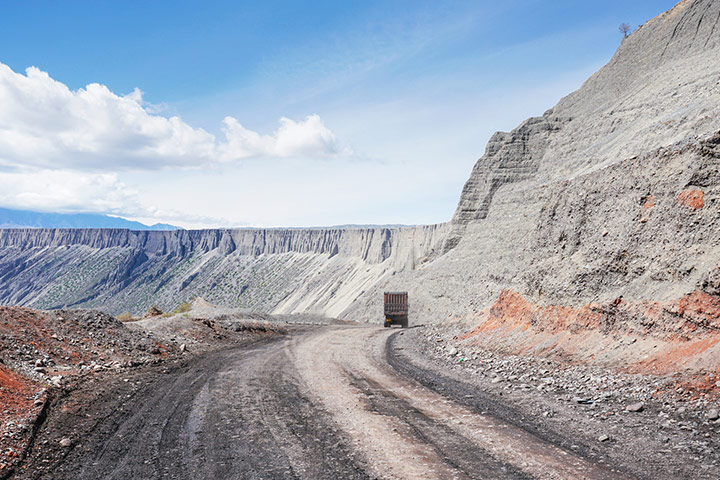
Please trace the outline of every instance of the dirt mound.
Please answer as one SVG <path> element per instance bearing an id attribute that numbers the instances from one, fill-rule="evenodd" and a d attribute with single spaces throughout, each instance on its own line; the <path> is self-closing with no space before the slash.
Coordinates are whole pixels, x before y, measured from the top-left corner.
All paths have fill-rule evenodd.
<path id="1" fill-rule="evenodd" d="M 193 301 L 191 305 L 192 309 L 212 309 L 217 307 L 201 297 L 196 297 Z"/>
<path id="2" fill-rule="evenodd" d="M 157 344 L 150 335 L 129 330 L 122 322 L 103 312 L 88 310 L 61 310 L 46 312 L 18 307 L 0 307 L 0 361 L 19 372 L 41 380 L 54 374 L 63 376 L 99 365 L 114 363 L 147 361 L 170 347 Z"/>
<path id="3" fill-rule="evenodd" d="M 217 348 L 218 346 L 234 344 L 248 335 L 272 335 L 285 332 L 285 328 L 277 324 L 283 320 L 269 316 L 258 316 L 264 318 L 252 318 L 255 316 L 242 313 L 226 313 L 210 314 L 194 309 L 190 312 L 171 316 L 160 316 L 148 318 L 126 324 L 129 329 L 141 332 L 146 332 L 165 343 L 177 346 L 183 350 L 189 350 L 195 353 Z"/>
<path id="4" fill-rule="evenodd" d="M 155 317 L 163 315 L 164 312 L 161 310 L 156 306 L 151 306 L 148 310 L 145 315 L 145 318 L 148 318 Z"/>
<path id="5" fill-rule="evenodd" d="M 504 353 L 542 355 L 579 363 L 619 366 L 625 371 L 659 374 L 666 374 L 681 370 L 687 375 L 700 376 L 707 374 L 720 375 L 720 298 L 698 291 L 669 302 L 625 302 L 621 297 L 609 302 L 588 304 L 580 307 L 571 307 L 560 305 L 537 305 L 513 290 L 505 290 L 492 305 L 476 316 L 473 328 L 458 337 L 461 345 L 475 345 Z M 714 393 L 720 393 L 720 388 L 716 384 Z"/>
<path id="6" fill-rule="evenodd" d="M 101 312 L 88 310 L 62 310 L 47 312 L 18 307 L 0 307 L 0 406 L 0 437 L 2 441 L 0 452 L 0 476 L 7 472 L 20 457 L 31 436 L 34 423 L 47 401 L 48 393 L 64 387 L 83 375 L 99 375 L 108 370 L 116 370 L 157 360 L 174 351 L 176 347 L 158 342 L 146 333 L 130 330 L 122 323 L 111 316 Z"/>

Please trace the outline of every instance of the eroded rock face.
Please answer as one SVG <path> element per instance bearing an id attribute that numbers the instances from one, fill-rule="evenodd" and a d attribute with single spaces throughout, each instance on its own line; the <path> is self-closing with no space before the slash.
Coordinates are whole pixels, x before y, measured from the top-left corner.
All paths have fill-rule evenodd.
<path id="1" fill-rule="evenodd" d="M 390 257 L 395 246 L 410 236 L 418 240 L 418 246 L 422 248 L 425 244 L 425 236 L 434 234 L 440 226 L 428 226 L 415 229 L 391 229 L 387 228 L 329 229 L 308 230 L 304 229 L 225 229 L 161 231 L 135 231 L 120 229 L 0 229 L 0 248 L 16 248 L 21 249 L 83 246 L 95 249 L 103 249 L 120 247 L 142 250 L 146 255 L 165 256 L 183 256 L 191 251 L 205 253 L 218 249 L 222 255 L 234 254 L 258 256 L 265 254 L 300 253 L 337 254 L 356 257 L 371 263 L 381 263 Z"/>
<path id="2" fill-rule="evenodd" d="M 570 179 L 678 142 L 707 137 L 717 132 L 720 112 L 720 3 L 712 0 L 683 1 L 672 10 L 648 22 L 626 38 L 611 61 L 588 80 L 580 89 L 561 100 L 558 105 L 538 118 L 531 118 L 510 133 L 496 133 L 490 141 L 484 156 L 478 160 L 462 192 L 445 247 L 445 252 L 457 246 L 468 224 L 486 218 L 497 192 L 520 182 L 518 189 Z"/>
<path id="3" fill-rule="evenodd" d="M 172 231 L 84 230 L 20 229 L 0 230 L 0 302 L 46 308 L 76 306 L 100 308 L 116 313 L 127 311 L 142 313 L 155 303 L 163 310 L 171 310 L 184 301 L 200 296 L 219 304 L 280 313 L 309 312 L 338 315 L 353 301 L 377 282 L 401 270 L 414 268 L 417 263 L 437 255 L 444 237 L 446 225 L 411 228 L 302 229 Z"/>
<path id="4" fill-rule="evenodd" d="M 719 202 L 720 184 L 720 1 L 689 0 L 652 20 L 625 39 L 610 62 L 541 117 L 528 120 L 511 132 L 495 134 L 463 189 L 441 256 L 413 272 L 399 272 L 383 288 L 411 291 L 411 316 L 417 323 L 459 321 L 474 325 L 480 314 L 496 302 L 503 291 L 513 290 L 537 306 L 557 306 L 575 309 L 595 303 L 606 304 L 621 296 L 631 302 L 657 301 L 672 305 L 696 290 L 717 296 L 720 255 Z M 346 315 L 357 319 L 380 309 L 379 287 L 352 305 Z M 640 325 L 646 313 L 635 311 L 622 314 L 636 317 L 618 320 Z M 670 314 L 659 317 L 657 323 L 673 321 Z M 534 320 L 542 323 L 542 307 Z"/>
<path id="5" fill-rule="evenodd" d="M 452 229 L 445 245 L 445 251 L 454 248 L 460 240 L 468 223 L 486 218 L 494 196 L 498 189 L 505 185 L 531 179 L 537 174 L 540 162 L 552 133 L 561 129 L 563 124 L 570 122 L 569 118 L 560 118 L 547 113 L 547 116 L 532 118 L 524 122 L 521 126 L 509 133 L 497 132 L 490 140 L 487 146 L 485 155 L 477 162 L 468 181 L 464 185 L 458 206 L 452 220 Z"/>

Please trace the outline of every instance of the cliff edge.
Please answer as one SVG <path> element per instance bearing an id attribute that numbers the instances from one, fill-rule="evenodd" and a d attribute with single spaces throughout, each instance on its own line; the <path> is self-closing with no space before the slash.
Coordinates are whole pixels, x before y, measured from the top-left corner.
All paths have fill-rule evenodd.
<path id="1" fill-rule="evenodd" d="M 587 80 L 579 90 L 567 96 L 541 117 L 531 118 L 510 133 L 498 132 L 489 141 L 484 156 L 479 159 L 463 189 L 452 223 L 453 227 L 445 247 L 446 252 L 458 245 L 468 223 L 485 219 L 497 190 L 518 183 L 515 187 L 524 189 L 574 178 L 663 147 L 710 136 L 718 131 L 718 119 L 720 112 L 720 3 L 710 0 L 683 1 L 672 9 L 641 26 L 624 40 L 609 63 Z"/>

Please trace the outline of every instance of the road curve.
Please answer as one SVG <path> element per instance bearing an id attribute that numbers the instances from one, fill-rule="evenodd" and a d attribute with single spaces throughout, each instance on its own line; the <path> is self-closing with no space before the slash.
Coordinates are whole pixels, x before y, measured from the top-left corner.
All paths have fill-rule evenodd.
<path id="1" fill-rule="evenodd" d="M 604 479 L 623 478 L 618 473 L 543 440 L 525 430 L 464 406 L 397 371 L 386 360 L 387 339 L 398 330 L 372 326 L 328 326 L 302 329 L 276 339 L 207 354 L 184 366 L 148 379 L 144 387 L 131 392 L 110 389 L 103 397 L 104 410 L 88 408 L 84 416 L 100 416 L 78 442 L 48 469 L 22 469 L 16 478 L 119 479 L 265 479 L 286 478 L 309 479 L 462 479 L 493 478 Z M 36 465 L 49 461 L 31 457 Z"/>

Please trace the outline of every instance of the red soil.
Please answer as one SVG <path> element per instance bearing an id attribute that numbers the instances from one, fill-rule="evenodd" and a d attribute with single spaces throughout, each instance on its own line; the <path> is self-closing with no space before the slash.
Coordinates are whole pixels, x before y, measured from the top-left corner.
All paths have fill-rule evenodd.
<path id="1" fill-rule="evenodd" d="M 503 290 L 493 305 L 487 310 L 481 314 L 482 321 L 476 328 L 462 336 L 461 339 L 467 339 L 480 333 L 504 327 L 530 329 L 541 332 L 547 331 L 554 332 L 565 330 L 573 332 L 598 326 L 602 323 L 602 315 L 592 310 L 598 306 L 592 304 L 577 308 L 556 305 L 550 306 L 539 306 L 528 301 L 520 294 L 511 290 Z"/>
<path id="2" fill-rule="evenodd" d="M 3 441 L 0 451 L 0 476 L 19 458 L 24 447 L 27 430 L 21 435 L 16 435 L 17 425 L 27 425 L 32 422 L 42 405 L 35 405 L 35 397 L 45 400 L 40 393 L 41 389 L 38 384 L 16 373 L 0 364 L 0 437 Z"/>
<path id="3" fill-rule="evenodd" d="M 701 291 L 695 291 L 679 300 L 677 313 L 688 321 L 692 322 L 701 326 L 708 327 L 715 329 L 720 329 L 720 297 L 708 294 Z"/>
<path id="4" fill-rule="evenodd" d="M 704 192 L 700 190 L 694 189 L 686 190 L 679 193 L 676 198 L 678 202 L 682 205 L 689 207 L 695 210 L 703 208 L 704 204 Z"/>
<path id="5" fill-rule="evenodd" d="M 697 376 L 689 380 L 679 382 L 676 387 L 682 388 L 683 392 L 687 398 L 687 400 L 694 400 L 700 397 L 716 397 L 720 392 L 720 386 L 717 385 L 720 383 L 720 370 L 702 375 Z"/>
<path id="6" fill-rule="evenodd" d="M 475 327 L 460 337 L 461 340 L 499 344 L 515 353 L 521 354 L 536 350 L 542 344 L 542 350 L 557 355 L 579 356 L 585 361 L 593 360 L 585 350 L 588 335 L 600 334 L 609 348 L 618 348 L 618 338 L 627 337 L 650 341 L 644 349 L 633 343 L 619 347 L 617 357 L 623 370 L 636 372 L 660 374 L 678 371 L 694 364 L 701 368 L 720 369 L 720 359 L 713 348 L 720 343 L 720 297 L 700 291 L 695 291 L 672 302 L 626 302 L 619 299 L 602 304 L 593 303 L 578 307 L 558 305 L 540 306 L 529 301 L 520 294 L 511 290 L 503 290 L 492 306 L 480 313 Z"/>
<path id="7" fill-rule="evenodd" d="M 0 405 L 2 405 L 2 411 L 0 411 L 0 415 L 4 415 L 4 411 L 10 411 L 12 414 L 26 412 L 33 405 L 33 396 L 36 392 L 38 386 L 33 382 L 0 365 Z"/>

